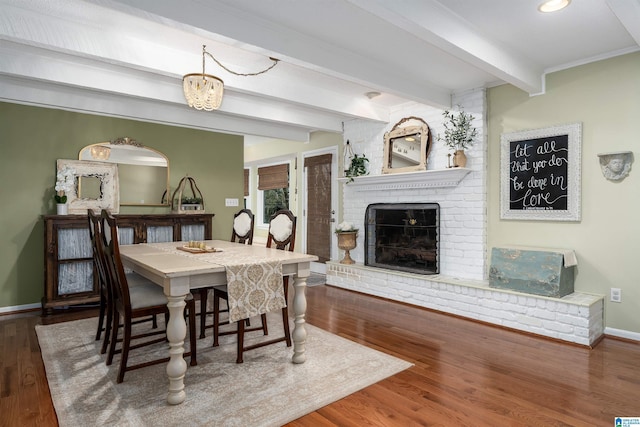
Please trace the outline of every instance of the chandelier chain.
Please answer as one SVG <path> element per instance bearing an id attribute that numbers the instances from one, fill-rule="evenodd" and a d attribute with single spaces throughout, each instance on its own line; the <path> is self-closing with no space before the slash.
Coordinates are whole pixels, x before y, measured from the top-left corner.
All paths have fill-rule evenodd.
<path id="1" fill-rule="evenodd" d="M 278 59 L 271 57 L 268 58 L 274 62 L 269 67 L 261 71 L 252 73 L 239 73 L 232 70 L 225 66 L 210 53 L 206 49 L 206 45 L 203 45 L 203 74 L 205 74 L 205 54 L 207 55 L 214 61 L 222 68 L 226 71 L 232 74 L 240 76 L 256 76 L 265 73 L 275 67 L 279 61 Z"/>

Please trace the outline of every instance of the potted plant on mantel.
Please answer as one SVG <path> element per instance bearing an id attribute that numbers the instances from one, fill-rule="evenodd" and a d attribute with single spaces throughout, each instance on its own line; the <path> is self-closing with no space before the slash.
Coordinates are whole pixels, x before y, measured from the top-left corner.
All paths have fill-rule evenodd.
<path id="1" fill-rule="evenodd" d="M 339 263 L 346 264 L 354 264 L 355 262 L 350 256 L 350 250 L 354 249 L 357 243 L 356 241 L 358 233 L 358 229 L 354 227 L 351 223 L 347 222 L 343 222 L 336 226 L 335 232 L 337 236 L 338 240 L 338 247 L 345 252 L 344 258 Z"/>
<path id="2" fill-rule="evenodd" d="M 369 161 L 363 153 L 360 157 L 358 154 L 354 154 L 350 161 L 349 167 L 345 171 L 345 177 L 349 178 L 348 183 L 354 181 L 354 177 L 362 176 L 368 174 L 367 167 L 366 163 Z"/>
<path id="3" fill-rule="evenodd" d="M 476 128 L 472 126 L 472 122 L 476 118 L 472 115 L 464 112 L 462 108 L 458 106 L 459 111 L 457 114 L 446 110 L 442 113 L 445 120 L 443 124 L 445 129 L 444 136 L 438 135 L 437 139 L 443 141 L 450 149 L 454 150 L 453 167 L 465 167 L 467 160 L 464 150 L 474 144 L 478 132 Z"/>

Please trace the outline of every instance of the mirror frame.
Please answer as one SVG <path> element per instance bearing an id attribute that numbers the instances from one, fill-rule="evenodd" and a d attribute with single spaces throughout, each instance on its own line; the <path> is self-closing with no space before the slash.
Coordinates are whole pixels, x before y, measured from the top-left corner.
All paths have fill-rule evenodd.
<path id="1" fill-rule="evenodd" d="M 119 146 L 130 146 L 147 150 L 152 152 L 165 159 L 166 163 L 166 183 L 163 195 L 161 200 L 166 200 L 164 195 L 169 194 L 170 188 L 170 170 L 168 157 L 163 153 L 157 150 L 144 145 L 136 140 L 128 137 L 121 137 L 110 141 L 105 141 L 92 144 L 86 146 L 81 149 L 78 156 L 81 161 L 82 159 L 83 152 L 90 152 L 91 148 L 97 146 L 106 146 L 113 149 Z M 172 204 L 168 201 L 157 203 L 136 203 L 124 200 L 120 196 L 120 205 L 125 206 L 140 206 L 163 207 L 168 207 Z M 118 165 L 127 163 L 106 160 L 100 160 L 100 162 L 110 163 Z M 88 162 L 92 160 L 84 160 Z"/>
<path id="2" fill-rule="evenodd" d="M 382 174 L 422 171 L 427 169 L 427 160 L 432 144 L 432 136 L 429 127 L 425 121 L 417 117 L 412 116 L 401 120 L 388 132 L 384 133 L 384 152 Z M 418 165 L 402 167 L 392 167 L 392 157 L 393 153 L 392 149 L 393 139 L 400 138 L 420 133 L 420 160 Z M 422 123 L 421 125 L 400 127 L 398 126 L 410 120 L 416 120 Z"/>
<path id="3" fill-rule="evenodd" d="M 79 160 L 57 159 L 57 170 L 61 171 L 66 165 L 75 171 L 74 176 L 75 185 L 73 189 L 67 193 L 68 212 L 71 214 L 86 214 L 88 209 L 98 212 L 105 208 L 116 215 L 119 211 L 119 189 L 117 168 L 117 164 Z M 96 199 L 78 197 L 79 178 L 84 176 L 97 178 L 101 181 L 100 197 Z"/>

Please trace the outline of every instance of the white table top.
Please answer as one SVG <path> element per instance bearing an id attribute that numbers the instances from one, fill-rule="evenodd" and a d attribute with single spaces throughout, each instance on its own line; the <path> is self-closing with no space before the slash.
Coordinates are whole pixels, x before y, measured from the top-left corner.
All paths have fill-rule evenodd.
<path id="1" fill-rule="evenodd" d="M 225 273 L 225 265 L 263 261 L 277 261 L 281 262 L 286 275 L 293 273 L 284 266 L 302 263 L 308 263 L 318 260 L 317 256 L 268 248 L 261 246 L 247 245 L 218 240 L 209 240 L 205 242 L 209 247 L 220 248 L 222 252 L 194 254 L 178 250 L 177 247 L 185 244 L 185 242 L 174 242 L 128 245 L 120 246 L 121 256 L 125 265 L 130 264 L 144 265 L 145 269 L 158 275 L 168 278 L 184 276 L 191 276 L 195 274 Z"/>

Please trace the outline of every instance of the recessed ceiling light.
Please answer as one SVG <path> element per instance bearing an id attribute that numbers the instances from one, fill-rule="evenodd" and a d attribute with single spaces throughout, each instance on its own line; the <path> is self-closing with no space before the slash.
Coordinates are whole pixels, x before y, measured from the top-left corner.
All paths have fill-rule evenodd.
<path id="1" fill-rule="evenodd" d="M 376 97 L 381 95 L 381 93 L 380 92 L 372 91 L 370 92 L 365 93 L 365 96 L 370 99 L 372 99 Z"/>
<path id="2" fill-rule="evenodd" d="M 566 7 L 570 4 L 571 0 L 548 0 L 539 5 L 538 10 L 545 13 L 558 11 Z"/>

